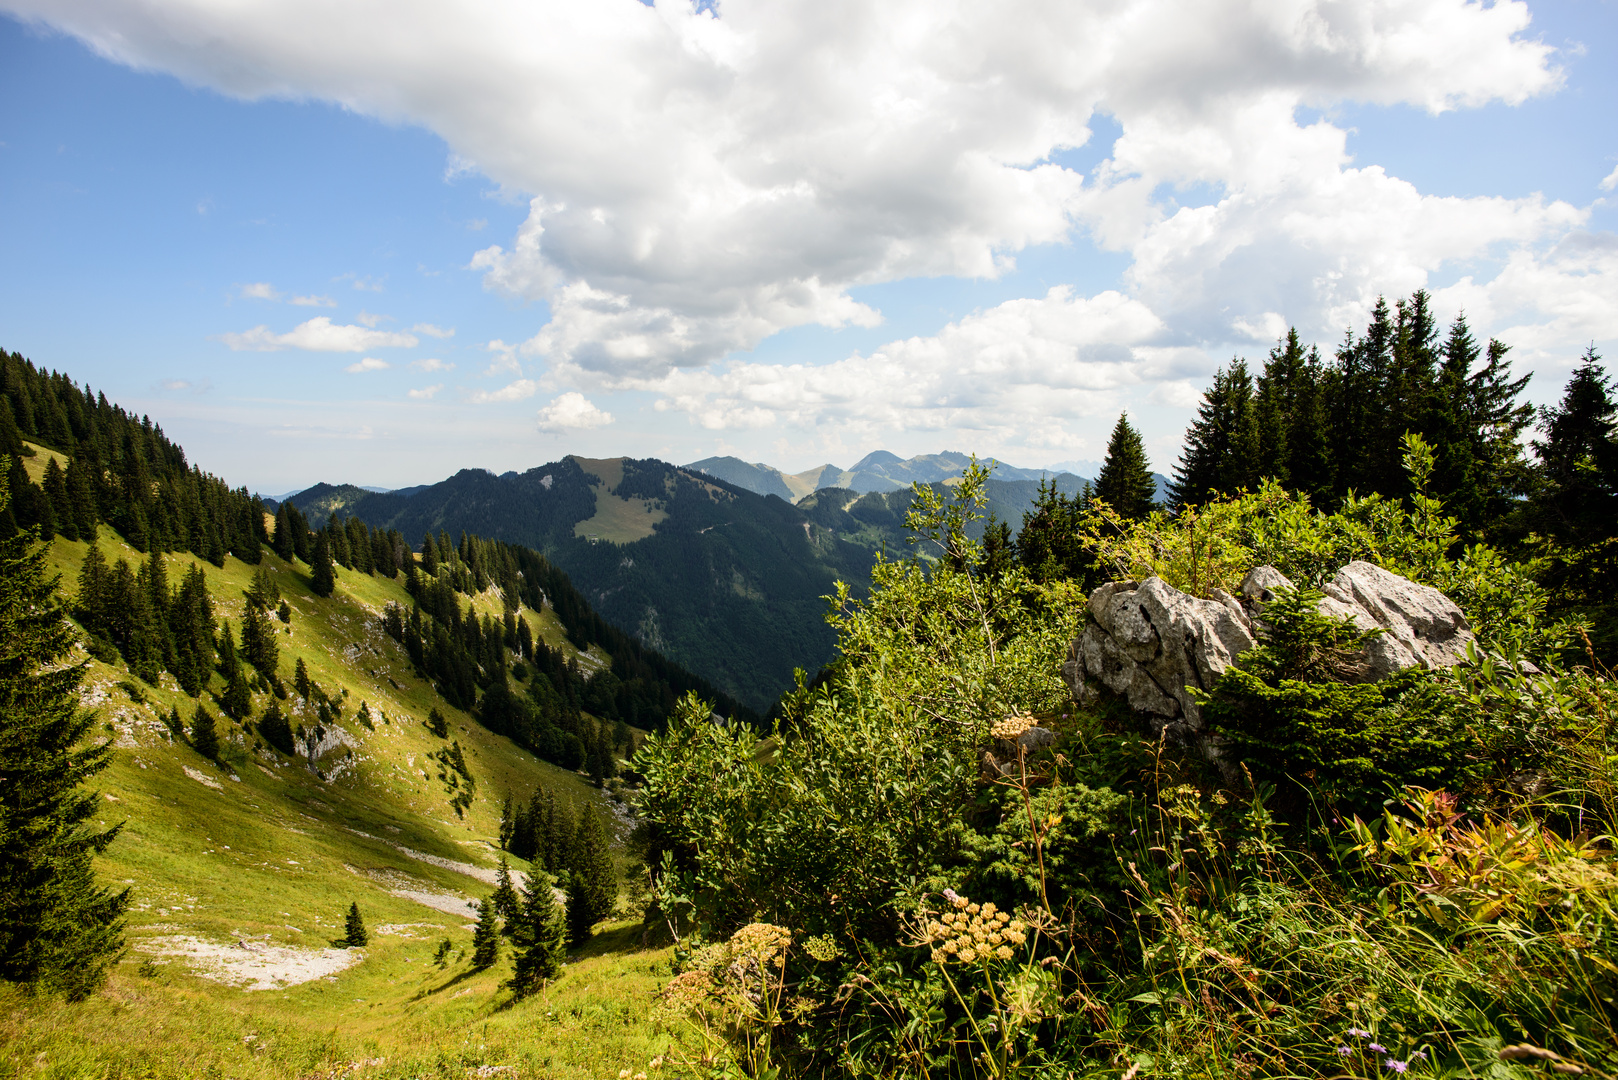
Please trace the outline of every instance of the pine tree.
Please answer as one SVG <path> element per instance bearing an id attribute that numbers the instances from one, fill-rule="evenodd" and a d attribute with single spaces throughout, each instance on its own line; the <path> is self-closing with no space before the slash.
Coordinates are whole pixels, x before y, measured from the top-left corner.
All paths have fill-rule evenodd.
<path id="1" fill-rule="evenodd" d="M 520 899 L 513 885 L 506 856 L 502 854 L 499 863 L 496 889 L 488 903 L 503 922 L 503 928 L 508 935 L 512 933 L 521 911 Z"/>
<path id="2" fill-rule="evenodd" d="M 282 599 L 277 609 L 277 618 L 284 624 L 290 624 L 292 617 L 292 610 L 289 603 L 286 599 Z"/>
<path id="3" fill-rule="evenodd" d="M 129 889 L 114 893 L 97 885 L 91 860 L 112 842 L 122 825 L 97 832 L 86 827 L 102 800 L 81 785 L 111 762 L 110 742 L 88 741 L 96 716 L 77 705 L 85 665 L 61 662 L 72 650 L 74 635 L 55 599 L 57 581 L 46 573 L 43 551 L 23 535 L 0 541 L 0 838 L 0 978 L 81 999 L 99 987 L 124 950 L 123 916 L 130 902 Z"/>
<path id="4" fill-rule="evenodd" d="M 283 503 L 276 509 L 274 534 L 272 540 L 272 548 L 280 559 L 290 564 L 297 553 L 291 520 L 289 504 Z"/>
<path id="5" fill-rule="evenodd" d="M 214 718 L 200 703 L 194 712 L 191 727 L 191 742 L 194 749 L 202 756 L 211 760 L 218 758 L 219 744 Z"/>
<path id="6" fill-rule="evenodd" d="M 58 533 L 68 541 L 78 541 L 80 537 L 69 498 L 65 472 L 53 456 L 48 458 L 45 469 L 43 488 L 51 504 L 54 522 Z"/>
<path id="7" fill-rule="evenodd" d="M 567 896 L 567 914 L 570 939 L 575 946 L 587 941 L 595 924 L 611 914 L 617 898 L 617 882 L 603 824 L 593 807 L 586 807 L 580 818 L 573 847 Z"/>
<path id="8" fill-rule="evenodd" d="M 345 920 L 345 935 L 343 940 L 345 948 L 354 948 L 367 946 L 368 940 L 368 934 L 356 902 L 351 902 L 351 906 Z"/>
<path id="9" fill-rule="evenodd" d="M 335 587 L 335 571 L 333 563 L 333 556 L 328 531 L 322 530 L 317 537 L 312 555 L 311 574 L 311 591 L 316 595 L 322 597 L 330 597 Z"/>
<path id="10" fill-rule="evenodd" d="M 307 701 L 311 698 L 313 686 L 303 658 L 299 657 L 296 662 L 294 678 L 294 686 L 300 698 Z"/>
<path id="11" fill-rule="evenodd" d="M 556 976 L 566 955 L 566 918 L 555 898 L 555 878 L 537 870 L 531 870 L 522 895 L 522 910 L 514 939 L 515 953 L 513 977 L 508 984 L 519 999 L 538 991 L 546 981 Z"/>
<path id="12" fill-rule="evenodd" d="M 1110 438 L 1106 457 L 1096 483 L 1095 497 L 1104 501 L 1124 518 L 1135 520 L 1144 519 L 1154 506 L 1155 485 L 1140 435 L 1129 422 L 1126 414 L 1121 414 Z"/>
<path id="13" fill-rule="evenodd" d="M 496 911 L 492 900 L 486 900 L 479 905 L 478 916 L 472 939 L 473 947 L 472 964 L 475 970 L 483 970 L 493 965 L 498 958 L 499 940 L 499 932 L 496 928 Z"/>
<path id="14" fill-rule="evenodd" d="M 428 727 L 431 733 L 440 739 L 447 738 L 449 733 L 447 720 L 435 706 L 430 709 L 428 721 Z"/>

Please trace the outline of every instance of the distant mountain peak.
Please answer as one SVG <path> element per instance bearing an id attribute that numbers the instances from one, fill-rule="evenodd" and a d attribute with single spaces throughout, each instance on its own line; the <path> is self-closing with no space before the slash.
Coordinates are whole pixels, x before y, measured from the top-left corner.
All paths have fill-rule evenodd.
<path id="1" fill-rule="evenodd" d="M 902 464 L 904 460 L 894 453 L 884 450 L 877 450 L 869 453 L 857 462 L 847 471 L 852 472 L 858 472 L 869 469 L 879 469 L 886 466 L 896 464 Z"/>

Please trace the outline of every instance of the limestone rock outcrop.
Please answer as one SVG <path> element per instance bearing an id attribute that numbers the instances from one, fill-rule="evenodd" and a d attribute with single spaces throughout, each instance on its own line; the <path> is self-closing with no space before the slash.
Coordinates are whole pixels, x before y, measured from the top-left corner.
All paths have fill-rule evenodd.
<path id="1" fill-rule="evenodd" d="M 1093 592 L 1088 602 L 1085 628 L 1071 646 L 1063 674 L 1080 703 L 1092 702 L 1103 687 L 1126 698 L 1132 708 L 1150 718 L 1154 731 L 1182 739 L 1193 736 L 1203 728 L 1200 710 L 1189 690 L 1210 690 L 1221 675 L 1257 642 L 1264 605 L 1293 583 L 1272 566 L 1253 569 L 1240 584 L 1240 599 L 1216 589 L 1211 600 L 1191 597 L 1158 578 L 1107 583 Z M 1381 630 L 1367 644 L 1361 677 L 1370 682 L 1409 667 L 1449 667 L 1460 660 L 1472 635 L 1461 610 L 1438 590 L 1413 582 L 1367 562 L 1355 561 L 1342 568 L 1325 588 L 1318 608 L 1331 618 L 1351 618 L 1362 630 Z"/>

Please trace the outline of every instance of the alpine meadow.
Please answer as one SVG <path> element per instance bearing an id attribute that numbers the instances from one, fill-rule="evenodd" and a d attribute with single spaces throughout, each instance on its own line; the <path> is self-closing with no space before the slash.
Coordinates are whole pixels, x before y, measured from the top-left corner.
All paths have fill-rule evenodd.
<path id="1" fill-rule="evenodd" d="M 994 0 L 771 1 L 0 0 L 0 696 L 0 1080 L 1618 1080 L 1618 233 L 1618 7 L 1523 0 Z"/>

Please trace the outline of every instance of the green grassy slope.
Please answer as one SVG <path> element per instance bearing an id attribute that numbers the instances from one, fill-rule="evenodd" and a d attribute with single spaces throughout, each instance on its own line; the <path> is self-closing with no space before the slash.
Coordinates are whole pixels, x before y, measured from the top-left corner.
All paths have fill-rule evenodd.
<path id="1" fill-rule="evenodd" d="M 195 705 L 165 674 L 162 689 L 141 685 L 123 668 L 89 660 L 84 697 L 117 747 L 112 766 L 97 779 L 107 822 L 127 825 L 96 866 L 102 879 L 134 889 L 128 936 L 132 949 L 102 993 L 83 1005 L 66 1005 L 0 989 L 0 1076 L 307 1076 L 353 1061 L 387 1059 L 352 1075 L 466 1075 L 467 1065 L 512 1064 L 520 1075 L 601 1076 L 644 1063 L 659 1050 L 641 1015 L 668 953 L 638 950 L 633 929 L 604 934 L 548 991 L 511 1009 L 499 983 L 509 972 L 508 957 L 487 973 L 469 972 L 471 899 L 492 892 L 501 799 L 545 784 L 577 804 L 610 801 L 577 776 L 542 762 L 438 699 L 375 619 L 386 602 L 410 603 L 401 583 L 338 569 L 338 592 L 324 601 L 308 591 L 306 569 L 264 556 L 294 613 L 289 629 L 278 622 L 283 681 L 301 656 L 314 680 L 341 702 L 345 742 L 318 759 L 326 778 L 264 746 L 215 707 L 223 748 L 217 765 L 171 737 L 162 718 L 174 704 L 188 722 Z M 432 753 L 446 746 L 422 722 L 433 706 L 446 714 L 478 787 L 463 820 L 456 817 Z M 253 568 L 231 558 L 223 569 L 204 564 L 216 610 L 237 631 Z M 370 947 L 349 952 L 333 949 L 350 902 L 357 902 L 371 933 Z M 87 544 L 53 541 L 48 556 L 70 592 Z M 566 640 L 552 613 L 525 612 L 538 636 L 557 646 Z M 103 525 L 99 543 L 109 560 L 142 558 Z M 250 990 L 202 975 L 223 965 L 266 989 Z M 443 937 L 455 946 L 446 968 L 429 963 Z M 192 556 L 168 557 L 169 580 L 179 580 Z M 362 700 L 376 716 L 374 732 L 354 720 Z M 313 725 L 312 709 L 291 718 Z M 499 614 L 493 594 L 478 601 Z"/>

